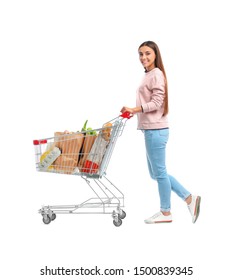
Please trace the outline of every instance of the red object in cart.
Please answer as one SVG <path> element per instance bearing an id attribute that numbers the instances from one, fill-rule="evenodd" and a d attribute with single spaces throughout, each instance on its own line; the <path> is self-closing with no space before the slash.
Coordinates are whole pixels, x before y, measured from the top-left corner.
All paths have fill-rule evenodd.
<path id="1" fill-rule="evenodd" d="M 93 174 L 97 173 L 98 169 L 99 169 L 99 165 L 94 162 L 87 160 L 86 159 L 84 166 L 81 171 L 85 173 L 89 173 Z"/>

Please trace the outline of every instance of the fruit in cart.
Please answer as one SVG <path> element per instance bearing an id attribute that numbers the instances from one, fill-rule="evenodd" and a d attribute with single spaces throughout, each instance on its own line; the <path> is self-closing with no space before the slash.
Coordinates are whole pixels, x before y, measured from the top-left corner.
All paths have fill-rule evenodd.
<path id="1" fill-rule="evenodd" d="M 82 131 L 86 131 L 86 128 L 88 120 L 86 120 L 81 130 Z"/>
<path id="2" fill-rule="evenodd" d="M 91 128 L 87 128 L 87 134 L 90 135 L 97 135 L 97 132 Z"/>
<path id="3" fill-rule="evenodd" d="M 91 128 L 92 127 L 87 128 L 87 124 L 88 120 L 86 120 L 81 131 L 90 135 L 97 135 L 97 132 Z"/>

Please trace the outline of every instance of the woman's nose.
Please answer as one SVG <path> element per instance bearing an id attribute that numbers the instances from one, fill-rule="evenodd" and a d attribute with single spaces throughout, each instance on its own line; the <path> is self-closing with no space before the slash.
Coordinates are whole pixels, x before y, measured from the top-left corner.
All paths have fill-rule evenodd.
<path id="1" fill-rule="evenodd" d="M 146 59 L 146 55 L 142 55 L 142 59 L 145 60 Z"/>

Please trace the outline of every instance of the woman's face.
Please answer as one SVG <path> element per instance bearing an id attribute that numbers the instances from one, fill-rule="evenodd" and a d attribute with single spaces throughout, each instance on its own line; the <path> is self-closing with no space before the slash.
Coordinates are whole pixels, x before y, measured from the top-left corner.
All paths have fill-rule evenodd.
<path id="1" fill-rule="evenodd" d="M 139 57 L 140 61 L 145 69 L 148 71 L 149 71 L 155 68 L 155 60 L 156 56 L 154 50 L 151 48 L 147 46 L 142 46 L 139 50 Z"/>

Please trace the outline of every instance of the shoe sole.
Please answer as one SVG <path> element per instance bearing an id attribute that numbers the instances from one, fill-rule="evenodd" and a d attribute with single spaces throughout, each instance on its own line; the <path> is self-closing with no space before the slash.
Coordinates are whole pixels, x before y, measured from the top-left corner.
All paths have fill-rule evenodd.
<path id="1" fill-rule="evenodd" d="M 200 210 L 201 197 L 199 196 L 198 195 L 195 207 L 195 212 L 194 213 L 195 217 L 194 215 L 194 219 L 193 223 L 195 223 L 197 220 L 199 216 Z"/>
<path id="2" fill-rule="evenodd" d="M 146 224 L 151 224 L 164 223 L 170 223 L 173 221 L 171 220 L 167 221 L 163 221 L 153 222 L 147 222 L 145 221 Z"/>

